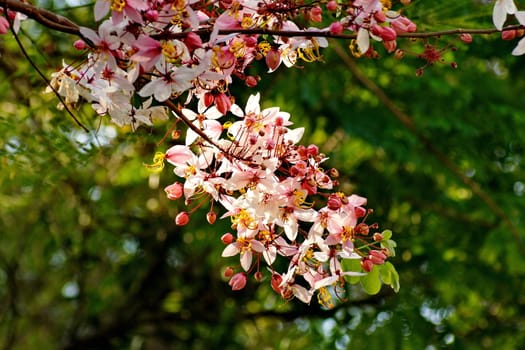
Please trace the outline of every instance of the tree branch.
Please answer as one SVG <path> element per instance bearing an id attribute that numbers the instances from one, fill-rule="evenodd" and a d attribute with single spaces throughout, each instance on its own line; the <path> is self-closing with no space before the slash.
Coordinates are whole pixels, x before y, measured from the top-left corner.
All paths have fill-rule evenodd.
<path id="1" fill-rule="evenodd" d="M 3 0 L 4 5 L 11 10 L 22 13 L 43 25 L 51 29 L 66 33 L 73 34 L 82 37 L 78 25 L 69 19 L 65 17 L 45 9 L 37 7 L 19 0 Z M 288 37 L 320 37 L 340 39 L 356 39 L 357 33 L 335 35 L 326 30 L 322 31 L 289 31 L 273 30 L 261 28 L 239 28 L 237 29 L 219 30 L 218 35 L 240 34 L 253 35 L 270 35 Z M 406 33 L 396 35 L 401 38 L 424 38 L 463 34 L 491 34 L 500 32 L 495 28 L 463 29 L 456 29 L 428 32 Z M 157 39 L 169 39 L 182 38 L 187 36 L 188 32 L 180 33 L 164 33 L 151 36 Z M 211 33 L 213 28 L 211 25 L 210 28 L 193 31 L 193 33 L 200 35 L 206 35 Z M 501 30 L 505 31 L 519 29 L 524 29 L 525 27 L 520 25 L 510 25 Z"/>
<path id="2" fill-rule="evenodd" d="M 51 29 L 66 33 L 73 34 L 80 36 L 79 26 L 67 18 L 45 9 L 36 7 L 30 4 L 17 0 L 3 0 L 4 6 L 13 11 L 22 13 L 43 25 Z"/>
<path id="3" fill-rule="evenodd" d="M 335 43 L 333 47 L 338 56 L 339 56 L 357 79 L 369 90 L 376 95 L 379 100 L 394 116 L 401 124 L 413 134 L 426 149 L 456 177 L 472 191 L 476 196 L 482 200 L 485 204 L 501 221 L 505 223 L 513 236 L 521 252 L 525 251 L 521 238 L 519 230 L 505 212 L 492 198 L 488 193 L 484 191 L 478 183 L 464 174 L 448 157 L 435 147 L 433 142 L 422 134 L 419 131 L 411 118 L 398 107 L 386 94 L 381 88 L 363 74 L 355 62 L 339 44 Z"/>

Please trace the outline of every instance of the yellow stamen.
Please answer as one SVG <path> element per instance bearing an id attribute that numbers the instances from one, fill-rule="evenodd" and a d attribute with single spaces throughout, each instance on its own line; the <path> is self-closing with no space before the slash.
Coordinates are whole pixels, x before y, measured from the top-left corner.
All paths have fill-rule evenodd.
<path id="1" fill-rule="evenodd" d="M 320 305 L 328 309 L 332 309 L 335 305 L 333 302 L 333 299 L 330 293 L 326 287 L 323 287 L 318 290 L 318 293 L 317 297 Z"/>
<path id="2" fill-rule="evenodd" d="M 153 159 L 153 164 L 144 164 L 142 165 L 148 169 L 148 170 L 152 172 L 157 173 L 162 171 L 164 167 L 164 163 L 166 156 L 166 154 L 162 152 L 156 152 Z"/>
<path id="3" fill-rule="evenodd" d="M 350 51 L 353 56 L 358 58 L 362 56 L 362 54 L 360 53 L 358 45 L 356 39 L 352 39 L 350 44 L 349 47 Z"/>
<path id="4" fill-rule="evenodd" d="M 111 3 L 110 9 L 114 11 L 121 12 L 122 12 L 126 5 L 126 1 L 124 0 L 112 0 Z"/>

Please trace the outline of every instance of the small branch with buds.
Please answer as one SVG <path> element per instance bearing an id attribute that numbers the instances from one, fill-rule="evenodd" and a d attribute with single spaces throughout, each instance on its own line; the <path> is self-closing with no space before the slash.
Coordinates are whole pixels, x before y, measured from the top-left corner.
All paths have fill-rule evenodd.
<path id="1" fill-rule="evenodd" d="M 43 25 L 51 29 L 66 33 L 73 34 L 82 37 L 78 25 L 69 19 L 65 17 L 45 9 L 37 7 L 19 0 L 3 0 L 5 6 L 10 10 L 24 14 Z M 272 35 L 286 37 L 321 37 L 339 39 L 355 39 L 358 34 L 333 34 L 329 31 L 286 31 L 257 28 L 240 28 L 236 29 L 225 29 L 217 31 L 219 35 L 239 34 L 252 35 Z M 500 32 L 497 28 L 462 29 L 457 29 L 427 32 L 403 33 L 396 35 L 401 38 L 425 38 L 464 34 L 492 34 Z M 165 33 L 156 35 L 152 35 L 152 38 L 173 39 L 186 37 L 188 32 L 180 33 Z M 523 25 L 511 25 L 502 28 L 501 32 L 521 29 L 525 29 Z M 198 35 L 205 35 L 210 33 L 213 28 L 203 29 L 192 32 Z"/>

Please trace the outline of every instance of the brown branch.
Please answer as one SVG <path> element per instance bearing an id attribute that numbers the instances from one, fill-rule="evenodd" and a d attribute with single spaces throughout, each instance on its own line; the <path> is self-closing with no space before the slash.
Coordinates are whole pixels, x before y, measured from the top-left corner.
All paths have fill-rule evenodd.
<path id="1" fill-rule="evenodd" d="M 2 0 L 5 6 L 14 11 L 22 13 L 43 25 L 49 28 L 62 32 L 76 35 L 82 37 L 78 25 L 67 18 L 45 9 L 37 7 L 19 0 Z M 239 28 L 237 29 L 227 29 L 219 30 L 218 35 L 240 34 L 253 35 L 270 35 L 288 37 L 320 37 L 340 39 L 356 39 L 357 33 L 335 35 L 326 30 L 322 31 L 289 31 L 273 30 L 261 28 Z M 500 31 L 495 28 L 481 28 L 479 29 L 456 29 L 428 32 L 409 33 L 397 34 L 401 38 L 423 38 L 462 34 L 466 33 L 471 34 L 492 34 Z M 151 36 L 157 39 L 169 39 L 182 38 L 188 35 L 187 31 L 182 33 L 164 33 Z M 209 35 L 214 27 L 191 31 L 199 35 Z M 502 31 L 520 29 L 524 29 L 525 27 L 520 25 L 513 25 L 502 28 Z"/>
<path id="2" fill-rule="evenodd" d="M 485 204 L 501 221 L 505 223 L 513 236 L 521 252 L 525 252 L 521 239 L 519 230 L 505 212 L 492 198 L 488 193 L 484 191 L 478 183 L 464 174 L 447 156 L 434 146 L 433 142 L 422 134 L 421 134 L 409 115 L 403 112 L 386 94 L 381 88 L 363 74 L 355 62 L 341 46 L 336 43 L 333 46 L 335 51 L 358 80 L 369 90 L 376 95 L 379 100 L 394 116 L 403 126 L 411 132 L 426 149 L 456 177 L 468 187 L 476 196 L 482 200 Z"/>
<path id="3" fill-rule="evenodd" d="M 67 18 L 45 9 L 36 7 L 30 4 L 17 0 L 3 0 L 4 6 L 13 11 L 22 13 L 43 25 L 51 29 L 66 33 L 73 34 L 80 36 L 79 26 Z"/>

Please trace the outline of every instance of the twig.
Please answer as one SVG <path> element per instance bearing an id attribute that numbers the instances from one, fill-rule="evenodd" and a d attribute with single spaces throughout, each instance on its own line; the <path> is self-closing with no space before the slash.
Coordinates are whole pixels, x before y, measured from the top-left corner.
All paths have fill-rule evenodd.
<path id="1" fill-rule="evenodd" d="M 386 94 L 381 88 L 363 74 L 353 59 L 348 54 L 338 43 L 334 43 L 333 48 L 337 54 L 351 71 L 354 76 L 369 90 L 376 95 L 379 100 L 394 116 L 398 121 L 414 135 L 425 148 L 453 174 L 471 190 L 476 196 L 482 200 L 485 204 L 501 221 L 505 223 L 513 236 L 521 252 L 524 253 L 525 251 L 518 229 L 509 217 L 493 199 L 487 192 L 485 192 L 477 182 L 463 174 L 459 168 L 444 154 L 434 146 L 431 140 L 421 134 L 410 117 L 399 108 Z"/>
<path id="2" fill-rule="evenodd" d="M 67 18 L 45 9 L 41 8 L 16 0 L 3 0 L 4 4 L 11 10 L 22 13 L 47 27 L 58 31 L 76 35 L 82 37 L 78 25 Z M 342 39 L 355 39 L 357 35 L 355 33 L 351 34 L 339 34 L 335 35 L 326 30 L 322 31 L 288 31 L 274 30 L 259 28 L 240 28 L 238 29 L 225 29 L 217 31 L 219 35 L 237 34 L 256 35 L 271 35 L 287 37 L 320 37 Z M 471 34 L 491 34 L 501 32 L 495 28 L 463 29 L 456 29 L 426 32 L 409 33 L 397 34 L 401 38 L 423 38 L 462 34 L 466 33 Z M 181 33 L 163 33 L 152 37 L 165 39 L 186 37 L 189 32 L 183 32 Z M 199 35 L 205 35 L 211 33 L 213 27 L 191 31 Z M 524 29 L 525 27 L 520 25 L 510 25 L 501 30 L 505 31 L 519 29 Z"/>

